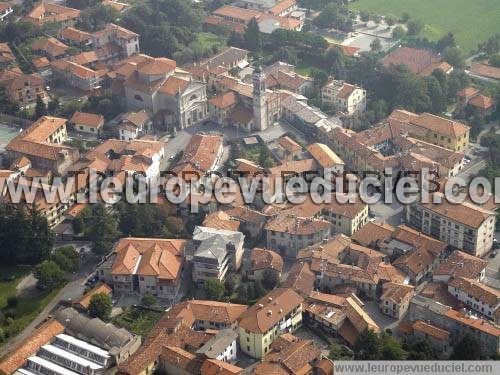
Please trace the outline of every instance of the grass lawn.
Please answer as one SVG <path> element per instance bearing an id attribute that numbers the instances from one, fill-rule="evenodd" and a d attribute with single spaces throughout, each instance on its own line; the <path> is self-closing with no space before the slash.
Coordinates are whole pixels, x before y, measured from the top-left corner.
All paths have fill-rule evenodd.
<path id="1" fill-rule="evenodd" d="M 207 32 L 201 32 L 197 34 L 195 41 L 191 43 L 190 47 L 193 49 L 205 52 L 206 51 L 212 53 L 212 49 L 214 45 L 218 46 L 220 50 L 221 49 L 226 46 L 226 42 L 224 38 L 215 34 Z"/>
<path id="2" fill-rule="evenodd" d="M 164 314 L 161 312 L 153 311 L 144 309 L 137 307 L 131 307 L 121 314 L 113 318 L 113 323 L 118 327 L 122 327 L 133 333 L 140 335 L 144 338 L 147 336 L 154 326 L 160 319 Z"/>
<path id="3" fill-rule="evenodd" d="M 13 266 L 0 266 L 0 310 L 4 308 L 7 304 L 7 299 L 8 297 L 16 294 L 16 287 L 24 275 L 29 274 L 29 268 L 24 268 Z M 10 279 L 13 275 L 14 279 L 9 281 L 3 281 L 4 277 Z"/>
<path id="4" fill-rule="evenodd" d="M 404 12 L 408 12 L 412 18 L 420 20 L 425 24 L 424 35 L 431 40 L 436 40 L 449 31 L 453 32 L 457 39 L 458 43 L 466 54 L 477 48 L 478 43 L 483 42 L 490 36 L 500 32 L 500 0 L 380 0 L 357 0 L 350 5 L 352 9 L 365 10 L 375 14 L 400 16 Z"/>

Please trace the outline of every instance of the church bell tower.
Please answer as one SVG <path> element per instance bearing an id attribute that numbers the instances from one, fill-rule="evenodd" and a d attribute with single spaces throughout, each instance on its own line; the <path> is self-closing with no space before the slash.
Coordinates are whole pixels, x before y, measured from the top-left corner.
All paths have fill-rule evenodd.
<path id="1" fill-rule="evenodd" d="M 262 69 L 259 65 L 255 70 L 253 74 L 253 102 L 254 124 L 255 129 L 260 131 L 266 129 L 268 125 L 267 107 L 266 90 L 266 77 L 262 70 Z"/>

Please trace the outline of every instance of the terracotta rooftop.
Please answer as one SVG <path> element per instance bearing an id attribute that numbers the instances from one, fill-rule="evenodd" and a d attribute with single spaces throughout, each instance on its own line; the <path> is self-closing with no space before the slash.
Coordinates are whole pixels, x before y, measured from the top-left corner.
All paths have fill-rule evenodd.
<path id="1" fill-rule="evenodd" d="M 31 44 L 31 49 L 35 51 L 42 51 L 55 58 L 64 55 L 69 48 L 69 47 L 55 38 L 51 37 L 47 37 L 45 38 L 41 38 L 37 40 Z"/>
<path id="2" fill-rule="evenodd" d="M 452 319 L 461 324 L 495 337 L 498 339 L 500 336 L 500 327 L 494 325 L 483 319 L 478 318 L 469 316 L 460 311 L 457 311 L 452 309 L 448 309 L 445 313 L 446 316 Z"/>
<path id="3" fill-rule="evenodd" d="M 45 68 L 50 66 L 50 61 L 46 58 L 48 57 L 37 57 L 39 58 L 34 58 L 32 61 L 33 66 L 37 69 L 40 69 Z"/>
<path id="4" fill-rule="evenodd" d="M 283 136 L 278 139 L 278 144 L 285 150 L 289 152 L 294 152 L 302 150 L 302 147 L 296 142 L 291 138 L 288 136 Z"/>
<path id="5" fill-rule="evenodd" d="M 117 244 L 115 250 L 117 254 L 112 267 L 112 274 L 119 275 L 128 275 L 137 274 L 145 276 L 154 276 L 164 280 L 177 280 L 180 274 L 182 266 L 184 253 L 184 248 L 186 244 L 186 240 L 152 239 L 154 238 L 123 238 Z"/>
<path id="6" fill-rule="evenodd" d="M 480 94 L 473 97 L 473 98 L 469 100 L 469 104 L 475 107 L 485 110 L 487 110 L 493 107 L 494 107 L 495 103 L 493 99 L 490 97 Z"/>
<path id="7" fill-rule="evenodd" d="M 434 272 L 434 275 L 445 275 L 453 277 L 462 277 L 474 279 L 477 279 L 481 273 L 487 266 L 487 261 L 461 251 L 455 250 L 449 257 L 440 264 Z"/>
<path id="8" fill-rule="evenodd" d="M 50 22 L 62 22 L 77 19 L 80 15 L 80 11 L 75 9 L 52 3 L 42 1 L 31 10 L 25 18 L 27 20 L 38 24 L 42 24 Z"/>
<path id="9" fill-rule="evenodd" d="M 449 332 L 443 329 L 437 327 L 431 324 L 418 320 L 412 324 L 412 328 L 415 332 L 419 332 L 436 339 L 441 341 L 445 340 L 449 338 L 450 334 Z"/>
<path id="10" fill-rule="evenodd" d="M 174 168 L 174 171 L 190 169 L 204 173 L 208 172 L 216 160 L 219 149 L 222 145 L 223 141 L 223 137 L 218 135 L 195 134 L 191 139 L 184 151 L 180 160 Z"/>
<path id="11" fill-rule="evenodd" d="M 282 285 L 282 287 L 287 288 L 291 288 L 301 295 L 306 296 L 310 295 L 314 288 L 315 276 L 310 267 L 309 263 L 305 262 L 296 262 L 290 269 L 286 280 Z"/>
<path id="12" fill-rule="evenodd" d="M 480 92 L 477 88 L 469 86 L 459 91 L 458 92 L 457 94 L 459 97 L 466 98 L 472 97 L 476 95 Z"/>
<path id="13" fill-rule="evenodd" d="M 215 359 L 208 359 L 204 361 L 202 366 L 200 370 L 200 375 L 235 375 L 244 373 L 244 369 L 226 362 Z"/>
<path id="14" fill-rule="evenodd" d="M 17 345 L 4 356 L 0 360 L 0 371 L 2 374 L 11 375 L 19 368 L 23 366 L 28 357 L 32 356 L 34 354 L 44 345 L 51 341 L 55 336 L 64 332 L 64 326 L 54 319 L 51 319 L 44 323 L 25 339 Z"/>
<path id="15" fill-rule="evenodd" d="M 282 1 L 277 1 L 275 5 L 270 8 L 269 7 L 269 12 L 274 15 L 278 15 L 284 11 L 296 5 L 296 0 L 280 0 Z"/>
<path id="16" fill-rule="evenodd" d="M 268 221 L 264 229 L 269 231 L 286 233 L 290 235 L 307 235 L 329 230 L 333 226 L 330 222 L 325 220 L 312 218 L 296 217 L 287 213 L 283 213 Z"/>
<path id="17" fill-rule="evenodd" d="M 456 288 L 461 291 L 466 293 L 471 296 L 475 299 L 484 303 L 488 305 L 494 309 L 500 304 L 500 290 L 490 287 L 475 280 L 461 277 L 456 277 L 451 279 L 448 283 L 449 287 Z"/>
<path id="18" fill-rule="evenodd" d="M 383 288 L 384 292 L 380 298 L 382 301 L 386 300 L 390 300 L 397 304 L 401 303 L 404 299 L 410 298 L 414 290 L 414 287 L 409 285 L 399 284 L 389 282 L 384 284 L 383 283 Z"/>
<path id="19" fill-rule="evenodd" d="M 104 125 L 104 119 L 103 115 L 76 111 L 73 115 L 70 121 L 71 123 L 80 125 L 84 125 L 90 127 L 99 128 Z"/>
<path id="20" fill-rule="evenodd" d="M 62 29 L 59 33 L 59 34 L 63 39 L 71 41 L 77 43 L 81 43 L 91 39 L 92 35 L 91 34 L 84 31 L 82 31 L 73 27 L 69 27 Z"/>
<path id="21" fill-rule="evenodd" d="M 239 321 L 239 326 L 242 328 L 254 333 L 262 333 L 266 332 L 277 323 L 285 316 L 300 306 L 303 300 L 300 296 L 291 289 L 287 288 L 277 288 L 267 294 L 240 316 Z"/>
<path id="22" fill-rule="evenodd" d="M 232 6 L 227 5 L 219 8 L 212 12 L 212 14 L 221 17 L 227 17 L 235 20 L 242 21 L 245 23 L 247 23 L 254 18 L 258 19 L 262 14 L 260 12 L 253 10 Z"/>
<path id="23" fill-rule="evenodd" d="M 203 222 L 203 226 L 217 229 L 221 229 L 234 231 L 238 231 L 240 226 L 240 222 L 236 220 L 232 220 L 230 216 L 226 212 L 222 211 L 215 211 L 215 212 L 208 214 L 205 218 Z"/>
<path id="24" fill-rule="evenodd" d="M 6 64 L 15 61 L 15 57 L 12 52 L 12 51 L 9 46 L 8 43 L 0 43 L 0 64 Z"/>
<path id="25" fill-rule="evenodd" d="M 500 80 L 500 68 L 494 67 L 493 66 L 481 63 L 473 63 L 470 68 L 470 72 L 476 75 L 483 76 L 487 78 L 495 79 L 496 80 Z"/>
<path id="26" fill-rule="evenodd" d="M 251 254 L 251 271 L 270 269 L 275 270 L 281 272 L 283 268 L 283 260 L 279 254 L 274 251 L 261 248 L 253 248 Z"/>
<path id="27" fill-rule="evenodd" d="M 484 221 L 490 218 L 494 215 L 494 212 L 490 211 L 471 203 L 465 202 L 459 204 L 451 203 L 446 199 L 442 193 L 437 192 L 433 194 L 441 197 L 441 204 L 433 203 L 431 198 L 429 203 L 422 203 L 421 206 L 441 216 L 443 216 L 450 220 L 475 229 L 482 225 Z"/>
<path id="28" fill-rule="evenodd" d="M 225 92 L 218 95 L 213 98 L 209 99 L 209 103 L 214 106 L 221 109 L 225 109 L 234 105 L 237 103 L 237 97 L 234 91 L 227 91 L 229 92 Z"/>
<path id="29" fill-rule="evenodd" d="M 327 145 L 320 143 L 313 143 L 308 146 L 307 150 L 322 168 L 329 168 L 344 164 L 344 161 L 333 151 Z"/>
<path id="30" fill-rule="evenodd" d="M 430 75 L 435 68 L 440 68 L 441 58 L 432 52 L 425 50 L 406 47 L 400 47 L 395 50 L 385 57 L 382 64 L 387 67 L 391 65 L 405 65 L 411 72 L 415 74 Z"/>
<path id="31" fill-rule="evenodd" d="M 93 288 L 84 294 L 83 297 L 78 300 L 77 303 L 78 304 L 87 309 L 89 305 L 92 297 L 96 294 L 103 293 L 107 295 L 111 295 L 112 291 L 112 289 L 106 284 L 102 283 Z"/>

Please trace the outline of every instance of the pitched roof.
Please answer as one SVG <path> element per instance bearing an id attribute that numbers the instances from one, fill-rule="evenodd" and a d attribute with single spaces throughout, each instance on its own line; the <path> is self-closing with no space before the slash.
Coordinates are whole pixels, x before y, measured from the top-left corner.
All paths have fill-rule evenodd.
<path id="1" fill-rule="evenodd" d="M 479 89 L 470 86 L 458 91 L 457 96 L 465 98 L 472 97 L 480 93 Z"/>
<path id="2" fill-rule="evenodd" d="M 414 331 L 423 333 L 426 335 L 434 338 L 441 341 L 445 340 L 450 336 L 449 332 L 443 329 L 437 327 L 429 323 L 424 322 L 420 320 L 416 320 L 412 325 L 412 327 Z"/>
<path id="3" fill-rule="evenodd" d="M 83 125 L 96 128 L 99 128 L 104 125 L 104 119 L 103 115 L 76 111 L 73 115 L 70 121 L 70 122 L 74 124 Z"/>
<path id="4" fill-rule="evenodd" d="M 278 144 L 285 150 L 289 152 L 293 152 L 302 150 L 302 147 L 296 142 L 291 138 L 288 136 L 283 136 L 278 139 Z"/>
<path id="5" fill-rule="evenodd" d="M 112 289 L 106 284 L 105 283 L 101 283 L 90 290 L 83 295 L 77 302 L 80 305 L 85 308 L 88 308 L 89 305 L 92 297 L 96 294 L 105 293 L 103 294 L 109 295 L 112 293 Z"/>
<path id="6" fill-rule="evenodd" d="M 310 267 L 309 263 L 305 262 L 296 262 L 290 269 L 286 280 L 282 285 L 282 287 L 287 288 L 292 288 L 297 292 L 305 296 L 310 295 L 314 288 L 315 276 Z"/>
<path id="7" fill-rule="evenodd" d="M 59 34 L 63 39 L 71 41 L 78 43 L 81 43 L 92 38 L 91 34 L 73 27 L 68 27 L 59 31 Z"/>
<path id="8" fill-rule="evenodd" d="M 495 337 L 498 339 L 500 336 L 500 327 L 492 324 L 490 322 L 480 318 L 472 317 L 467 315 L 462 312 L 451 309 L 449 309 L 444 313 L 448 318 L 452 319 L 461 324 Z"/>
<path id="9" fill-rule="evenodd" d="M 28 357 L 32 356 L 35 353 L 44 345 L 48 343 L 53 337 L 64 332 L 64 326 L 54 319 L 51 319 L 44 323 L 31 334 L 21 342 L 7 354 L 0 359 L 0 371 L 7 375 L 11 375 L 24 364 Z"/>
<path id="10" fill-rule="evenodd" d="M 296 0 L 282 0 L 280 1 L 278 0 L 275 5 L 270 8 L 269 7 L 269 12 L 274 15 L 278 15 L 284 11 L 296 5 Z"/>
<path id="11" fill-rule="evenodd" d="M 240 226 L 240 222 L 236 220 L 232 220 L 226 212 L 222 211 L 216 211 L 207 215 L 204 220 L 202 225 L 206 227 L 211 227 L 211 228 L 228 230 L 233 231 L 238 231 Z"/>
<path id="12" fill-rule="evenodd" d="M 244 371 L 244 369 L 226 362 L 215 359 L 208 359 L 203 362 L 203 364 L 200 370 L 200 375 L 231 375 L 242 374 Z"/>
<path id="13" fill-rule="evenodd" d="M 287 288 L 277 288 L 267 294 L 240 316 L 239 321 L 239 326 L 242 328 L 254 333 L 264 333 L 280 321 L 285 316 L 302 303 L 303 299 L 295 292 L 291 289 Z"/>
<path id="14" fill-rule="evenodd" d="M 52 3 L 42 1 L 31 10 L 25 18 L 27 20 L 35 23 L 42 24 L 50 22 L 61 22 L 70 20 L 74 20 L 80 16 L 80 11 L 75 9 Z"/>
<path id="15" fill-rule="evenodd" d="M 371 245 L 380 241 L 386 241 L 390 239 L 392 235 L 396 228 L 389 224 L 384 223 L 368 222 L 361 228 L 352 235 L 352 240 L 364 246 L 370 247 Z"/>
<path id="16" fill-rule="evenodd" d="M 217 157 L 217 153 L 223 142 L 223 137 L 218 135 L 195 134 L 191 139 L 184 151 L 180 160 L 174 168 L 174 171 L 190 169 L 195 171 L 199 171 L 203 174 L 209 171 Z"/>
<path id="17" fill-rule="evenodd" d="M 185 240 L 156 239 L 150 238 L 123 238 L 117 244 L 115 248 L 117 255 L 112 266 L 112 274 L 128 275 L 137 274 L 147 276 L 154 276 L 160 279 L 172 280 L 176 280 L 180 273 L 182 267 L 184 248 L 186 244 Z"/>
<path id="18" fill-rule="evenodd" d="M 448 275 L 452 277 L 462 277 L 474 279 L 478 278 L 481 273 L 487 266 L 487 261 L 461 251 L 455 250 L 449 257 L 440 264 L 434 272 L 434 275 Z"/>
<path id="19" fill-rule="evenodd" d="M 322 168 L 330 168 L 336 166 L 340 164 L 344 164 L 344 161 L 332 150 L 327 145 L 320 143 L 313 143 L 308 146 L 307 150 Z"/>
<path id="20" fill-rule="evenodd" d="M 492 308 L 496 308 L 500 303 L 500 291 L 496 289 L 483 284 L 475 280 L 461 277 L 456 277 L 451 279 L 448 283 L 449 287 L 456 288 L 464 292 L 478 300 L 492 307 Z"/>
<path id="21" fill-rule="evenodd" d="M 352 297 L 347 297 L 346 299 L 347 305 L 346 303 L 345 313 L 347 317 L 359 333 L 360 333 L 365 329 L 371 329 L 376 332 L 380 332 L 380 328 L 373 320 L 358 304 Z"/>
<path id="22" fill-rule="evenodd" d="M 41 38 L 35 41 L 31 45 L 31 49 L 37 51 L 43 51 L 53 57 L 58 57 L 64 55 L 69 48 L 69 47 L 55 38 L 51 37 L 47 37 L 45 38 Z"/>
<path id="23" fill-rule="evenodd" d="M 414 287 L 409 285 L 399 284 L 390 282 L 386 282 L 388 283 L 383 284 L 383 288 L 384 292 L 380 298 L 382 301 L 386 300 L 390 300 L 397 304 L 401 303 L 404 299 L 409 298 L 412 294 Z"/>
<path id="24" fill-rule="evenodd" d="M 495 104 L 494 100 L 490 97 L 480 94 L 473 97 L 473 98 L 469 100 L 469 104 L 478 108 L 486 110 L 492 108 Z"/>
<path id="25" fill-rule="evenodd" d="M 259 18 L 262 14 L 259 12 L 254 10 L 248 9 L 232 6 L 226 5 L 228 6 L 223 6 L 219 8 L 212 12 L 212 14 L 221 17 L 229 17 L 237 20 L 241 20 L 247 23 L 254 18 Z"/>
<path id="26" fill-rule="evenodd" d="M 396 49 L 384 58 L 383 63 L 385 67 L 392 65 L 404 65 L 413 73 L 415 74 L 430 75 L 435 68 L 440 68 L 441 58 L 432 52 L 425 50 L 406 47 L 401 47 Z M 444 67 L 446 72 L 448 67 Z M 430 71 L 429 67 L 433 70 Z"/>
<path id="27" fill-rule="evenodd" d="M 186 90 L 190 83 L 189 79 L 179 77 L 175 76 L 171 76 L 163 83 L 159 90 L 160 92 L 168 95 L 173 96 L 177 95 L 178 93 L 182 93 Z"/>
<path id="28" fill-rule="evenodd" d="M 493 216 L 494 212 L 485 209 L 472 203 L 466 202 L 459 203 L 457 204 L 449 202 L 442 193 L 437 192 L 433 194 L 441 196 L 441 203 L 434 203 L 432 197 L 429 201 L 429 203 L 420 203 L 421 206 L 432 211 L 437 214 L 445 217 L 450 220 L 472 228 L 477 228 L 482 225 L 483 222 Z"/>
<path id="29" fill-rule="evenodd" d="M 235 92 L 231 91 L 227 91 L 216 96 L 208 101 L 210 104 L 221 109 L 224 109 L 234 105 L 237 103 L 237 97 Z"/>
<path id="30" fill-rule="evenodd" d="M 317 233 L 322 231 L 326 231 L 332 228 L 332 224 L 328 221 L 320 219 L 312 218 L 297 217 L 287 213 L 283 213 L 268 221 L 264 228 L 266 230 L 285 233 L 292 235 L 307 235 Z"/>
<path id="31" fill-rule="evenodd" d="M 283 260 L 279 254 L 274 251 L 261 248 L 253 248 L 251 255 L 251 270 L 253 271 L 267 269 L 277 270 L 275 271 L 281 272 L 283 268 Z"/>
<path id="32" fill-rule="evenodd" d="M 12 51 L 9 46 L 8 43 L 0 43 L 0 64 L 11 63 L 9 62 L 15 61 L 15 57 L 12 52 Z"/>
<path id="33" fill-rule="evenodd" d="M 500 80 L 500 68 L 494 67 L 490 65 L 486 64 L 478 63 L 473 63 L 470 68 L 470 72 L 476 75 L 483 76 L 489 78 Z"/>

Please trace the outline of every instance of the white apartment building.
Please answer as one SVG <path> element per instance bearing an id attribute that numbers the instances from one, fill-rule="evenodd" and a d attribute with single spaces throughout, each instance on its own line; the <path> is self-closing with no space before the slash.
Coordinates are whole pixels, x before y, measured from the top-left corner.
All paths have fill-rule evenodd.
<path id="1" fill-rule="evenodd" d="M 496 289 L 487 286 L 477 281 L 461 277 L 457 277 L 450 280 L 448 284 L 448 291 L 467 306 L 485 316 L 490 320 L 494 320 L 496 313 L 500 308 L 500 291 Z"/>
<path id="2" fill-rule="evenodd" d="M 344 81 L 332 79 L 325 84 L 321 90 L 322 104 L 331 106 L 337 110 L 346 114 L 347 115 L 354 115 L 362 113 L 366 110 L 366 90 L 365 90 L 358 86 L 346 83 Z"/>
<path id="3" fill-rule="evenodd" d="M 460 204 L 456 204 L 448 202 L 441 193 L 434 193 L 441 197 L 441 204 L 427 203 L 428 204 L 417 203 L 407 206 L 406 220 L 409 224 L 424 233 L 430 235 L 447 243 L 452 246 L 476 256 L 481 257 L 488 253 L 492 247 L 494 237 L 496 217 L 494 212 L 485 209 L 476 205 L 466 202 Z"/>

